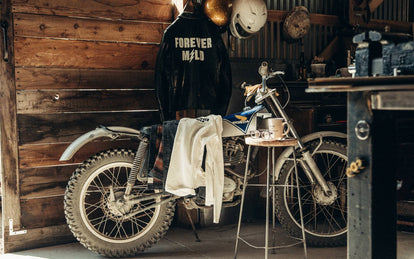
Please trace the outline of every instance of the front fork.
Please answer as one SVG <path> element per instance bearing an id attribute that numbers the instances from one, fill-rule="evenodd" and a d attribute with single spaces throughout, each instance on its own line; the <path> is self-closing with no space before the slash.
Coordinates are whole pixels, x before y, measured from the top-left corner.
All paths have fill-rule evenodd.
<path id="1" fill-rule="evenodd" d="M 319 184 L 326 195 L 329 196 L 333 193 L 332 192 L 328 185 L 326 181 L 323 177 L 319 169 L 319 168 L 312 157 L 309 150 L 307 150 L 303 153 L 302 154 L 302 158 L 299 163 L 308 178 L 313 185 L 316 181 L 312 178 L 314 177 Z"/>
<path id="2" fill-rule="evenodd" d="M 312 184 L 315 184 L 315 180 L 321 187 L 324 193 L 329 197 L 332 193 L 327 183 L 319 169 L 309 150 L 306 150 L 302 141 L 296 130 L 293 126 L 292 122 L 287 115 L 279 101 L 272 92 L 269 96 L 270 100 L 266 97 L 265 100 L 272 111 L 274 115 L 280 114 L 287 123 L 290 128 L 290 131 L 293 137 L 297 139 L 299 148 L 301 152 L 302 159 L 298 160 L 300 165 L 304 171 L 307 177 Z M 320 141 L 322 142 L 322 138 Z"/>

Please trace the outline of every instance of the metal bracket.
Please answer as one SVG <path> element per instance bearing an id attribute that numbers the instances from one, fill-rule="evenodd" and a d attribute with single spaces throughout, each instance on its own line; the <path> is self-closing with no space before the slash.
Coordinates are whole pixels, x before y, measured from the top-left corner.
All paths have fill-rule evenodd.
<path id="1" fill-rule="evenodd" d="M 359 140 L 367 140 L 370 134 L 370 125 L 364 120 L 360 120 L 355 127 L 355 131 L 356 135 Z"/>
<path id="2" fill-rule="evenodd" d="M 9 236 L 17 235 L 26 234 L 27 232 L 27 230 L 23 230 L 15 231 L 13 229 L 13 219 L 9 219 Z"/>

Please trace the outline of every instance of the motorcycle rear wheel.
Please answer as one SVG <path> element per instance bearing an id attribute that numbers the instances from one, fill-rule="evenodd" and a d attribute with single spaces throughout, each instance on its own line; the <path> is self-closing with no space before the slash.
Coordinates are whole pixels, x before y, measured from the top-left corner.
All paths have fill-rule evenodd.
<path id="1" fill-rule="evenodd" d="M 346 245 L 347 239 L 347 180 L 346 171 L 348 159 L 345 145 L 337 142 L 324 140 L 319 147 L 320 141 L 318 140 L 309 143 L 306 145 L 312 153 L 319 146 L 318 150 L 312 156 L 319 168 L 325 180 L 335 186 L 337 196 L 335 199 L 324 196 L 319 185 L 313 186 L 305 175 L 301 167 L 298 164 L 298 173 L 306 239 L 308 245 L 317 247 L 326 246 L 342 246 Z M 292 187 L 296 182 L 293 161 L 286 161 L 281 170 L 277 184 L 284 185 L 291 185 L 286 187 L 277 187 L 275 193 L 275 203 L 276 215 L 283 228 L 290 234 L 295 237 L 302 238 L 300 215 L 297 196 L 297 190 L 296 186 Z"/>
<path id="2" fill-rule="evenodd" d="M 159 201 L 155 199 L 144 201 L 134 205 L 130 205 L 122 208 L 123 214 L 114 209 L 115 205 L 109 203 L 111 193 L 118 199 L 122 198 L 133 162 L 135 153 L 131 150 L 115 149 L 102 152 L 90 158 L 77 168 L 71 178 L 66 189 L 64 201 L 65 216 L 70 229 L 76 238 L 88 249 L 108 257 L 122 257 L 133 256 L 138 254 L 155 243 L 165 235 L 172 221 L 175 208 L 174 201 L 162 204 L 133 216 L 128 216 L 128 214 L 151 205 Z M 145 195 L 154 193 L 146 189 L 146 183 L 137 181 L 132 194 Z"/>

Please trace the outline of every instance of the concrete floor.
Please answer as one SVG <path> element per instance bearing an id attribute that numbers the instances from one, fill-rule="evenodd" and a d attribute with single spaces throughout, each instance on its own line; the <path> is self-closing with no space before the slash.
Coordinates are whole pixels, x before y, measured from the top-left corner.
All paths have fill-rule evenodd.
<path id="1" fill-rule="evenodd" d="M 233 258 L 236 230 L 236 224 L 222 226 L 203 228 L 198 231 L 201 242 L 196 242 L 193 234 L 191 230 L 178 227 L 172 227 L 164 238 L 158 243 L 140 255 L 132 258 L 189 258 L 195 259 L 204 258 Z M 18 258 L 31 259 L 38 259 L 42 258 L 53 259 L 76 259 L 80 258 L 84 259 L 105 258 L 88 250 L 78 243 L 69 243 L 71 244 L 60 245 L 6 254 L 0 257 L 3 259 L 14 259 Z M 414 259 L 414 233 L 410 232 L 402 232 L 398 231 L 398 259 Z M 346 247 L 337 247 L 335 248 L 308 248 L 308 258 L 323 259 L 342 258 L 346 258 Z M 262 246 L 264 238 L 264 224 L 254 223 L 250 223 L 242 226 L 242 234 L 244 238 L 251 242 L 255 242 L 255 245 Z M 275 254 L 270 254 L 268 258 L 281 258 L 285 259 L 296 258 L 304 258 L 304 253 L 302 245 L 297 245 L 293 247 L 277 249 Z M 242 243 L 239 246 L 238 258 L 243 259 L 264 258 L 264 251 L 261 249 L 253 249 Z M 279 226 L 276 227 L 276 245 L 290 244 L 291 240 Z"/>

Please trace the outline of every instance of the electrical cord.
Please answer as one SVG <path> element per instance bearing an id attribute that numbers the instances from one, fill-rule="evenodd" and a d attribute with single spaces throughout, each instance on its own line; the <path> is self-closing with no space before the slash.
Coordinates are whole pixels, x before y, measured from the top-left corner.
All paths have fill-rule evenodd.
<path id="1" fill-rule="evenodd" d="M 286 108 L 286 107 L 290 101 L 290 97 L 291 98 L 289 89 L 287 85 L 281 76 L 282 75 L 277 74 L 278 78 L 281 80 L 283 87 L 284 85 L 285 91 L 287 94 L 287 99 L 285 103 L 282 107 L 283 109 Z"/>

